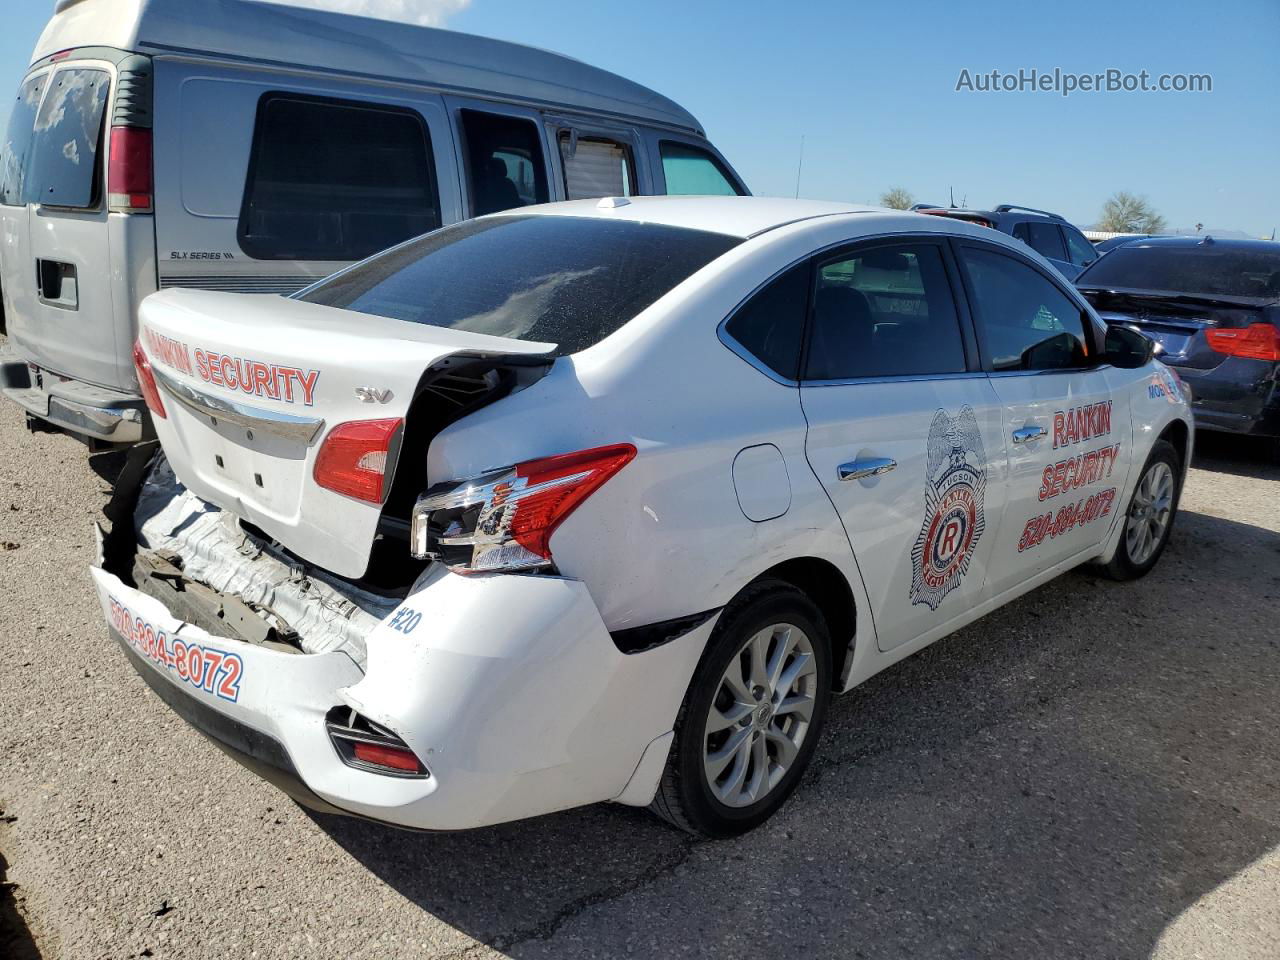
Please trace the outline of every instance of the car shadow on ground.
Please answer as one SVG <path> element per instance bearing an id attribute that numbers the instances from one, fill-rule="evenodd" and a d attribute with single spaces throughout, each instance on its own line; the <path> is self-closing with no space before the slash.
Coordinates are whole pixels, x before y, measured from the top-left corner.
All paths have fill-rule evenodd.
<path id="1" fill-rule="evenodd" d="M 1197 432 L 1193 464 L 1196 468 L 1235 476 L 1259 479 L 1280 480 L 1280 442 L 1208 432 Z"/>
<path id="2" fill-rule="evenodd" d="M 603 805 L 465 834 L 413 834 L 344 818 L 314 817 L 339 845 L 402 895 L 448 924 L 514 957 L 590 955 L 735 955 L 1147 957 L 1171 922 L 1191 904 L 1280 843 L 1280 617 L 1280 534 L 1250 525 L 1186 511 L 1158 569 L 1139 583 L 1119 584 L 1082 572 L 1064 576 L 902 663 L 835 701 L 814 767 L 792 801 L 761 831 L 717 844 L 692 841 L 637 810 Z"/>

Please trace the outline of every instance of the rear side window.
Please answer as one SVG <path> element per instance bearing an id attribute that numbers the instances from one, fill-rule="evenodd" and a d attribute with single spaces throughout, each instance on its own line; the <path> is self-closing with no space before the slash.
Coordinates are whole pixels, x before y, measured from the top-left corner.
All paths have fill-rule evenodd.
<path id="1" fill-rule="evenodd" d="M 742 241 L 737 238 L 714 233 L 633 221 L 526 215 L 464 221 L 399 247 L 300 292 L 300 300 L 418 323 L 494 336 L 556 344 L 556 356 L 579 352 L 610 335 L 678 284 Z"/>
<path id="2" fill-rule="evenodd" d="M 618 196 L 632 196 L 636 191 L 634 167 L 630 146 L 606 138 L 579 136 L 567 131 L 559 135 L 559 146 L 564 174 L 565 197 L 570 200 Z"/>
<path id="3" fill-rule="evenodd" d="M 828 262 L 819 268 L 812 310 L 813 321 L 805 372 L 806 380 L 836 380 L 888 376 L 924 376 L 964 372 L 967 368 L 958 315 L 940 248 L 929 243 L 878 247 Z"/>
<path id="4" fill-rule="evenodd" d="M 966 246 L 961 248 L 961 258 L 967 269 L 980 328 L 983 334 L 993 371 L 1073 369 L 1088 365 L 1089 350 L 1082 309 L 1037 270 L 1015 258 L 989 250 Z"/>
<path id="5" fill-rule="evenodd" d="M 467 167 L 470 180 L 473 217 L 524 206 L 549 202 L 545 163 L 537 126 L 530 120 L 473 110 L 461 110 L 460 116 L 466 150 Z"/>
<path id="6" fill-rule="evenodd" d="M 776 278 L 754 295 L 735 312 L 725 326 L 725 332 L 765 367 L 787 380 L 798 380 L 801 346 L 810 282 L 810 264 L 805 261 Z"/>
<path id="7" fill-rule="evenodd" d="M 707 151 L 677 141 L 662 141 L 659 146 L 666 183 L 666 192 L 670 195 L 738 195 L 740 192 L 719 160 Z"/>
<path id="8" fill-rule="evenodd" d="M 23 191 L 24 171 L 34 131 L 35 120 L 48 75 L 41 75 L 24 81 L 13 104 L 0 160 L 0 201 L 7 205 L 22 205 L 26 203 Z"/>
<path id="9" fill-rule="evenodd" d="M 411 110 L 267 93 L 260 102 L 245 193 L 239 224 L 239 241 L 246 254 L 257 259 L 354 261 L 442 225 L 431 141 L 423 118 Z"/>
<path id="10" fill-rule="evenodd" d="M 95 207 L 100 199 L 101 168 L 99 164 L 104 112 L 109 88 L 109 74 L 99 69 L 64 68 L 52 75 L 49 87 L 35 119 L 34 130 L 24 173 L 22 193 L 26 202 L 73 208 Z"/>
<path id="11" fill-rule="evenodd" d="M 1021 240 L 1043 256 L 1050 259 L 1065 260 L 1066 256 L 1060 232 L 1056 224 L 1041 222 L 1022 222 L 1014 226 L 1013 236 Z"/>

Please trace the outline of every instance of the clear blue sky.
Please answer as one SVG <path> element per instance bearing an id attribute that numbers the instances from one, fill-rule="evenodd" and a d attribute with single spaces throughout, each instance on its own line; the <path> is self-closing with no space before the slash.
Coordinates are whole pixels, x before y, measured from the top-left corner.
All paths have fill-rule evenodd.
<path id="1" fill-rule="evenodd" d="M 1196 224 L 1263 235 L 1280 225 L 1280 0 L 1209 2 L 1084 0 L 1052 5 L 1004 0 L 990 2 L 793 0 L 782 5 L 751 0 L 647 0 L 642 4 L 597 0 L 474 0 L 447 19 L 447 27 L 552 48 L 630 77 L 678 100 L 695 113 L 756 194 L 793 194 L 801 135 L 806 136 L 801 196 L 873 202 L 887 187 L 901 186 L 927 201 L 946 203 L 950 186 L 973 207 L 1012 201 L 1052 209 L 1083 225 L 1094 222 L 1107 195 L 1125 189 L 1147 196 L 1174 228 Z M 1089 73 L 1112 67 L 1131 72 L 1212 74 L 1213 93 L 1078 93 L 1066 99 L 1054 93 L 956 93 L 960 70 L 1015 72 L 1021 67 Z M 53 0 L 8 0 L 0 53 L 4 89 L 15 89 Z M 380 0 L 328 0 L 356 5 Z"/>

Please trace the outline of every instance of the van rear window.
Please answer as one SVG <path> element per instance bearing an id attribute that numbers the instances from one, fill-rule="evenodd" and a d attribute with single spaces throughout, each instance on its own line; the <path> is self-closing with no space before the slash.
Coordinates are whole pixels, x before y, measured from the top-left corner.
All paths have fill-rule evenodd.
<path id="1" fill-rule="evenodd" d="M 439 227 L 442 221 L 430 137 L 423 118 L 414 111 L 355 102 L 328 100 L 267 93 L 260 103 L 238 233 L 242 250 L 255 259 L 342 261 L 360 260 L 388 247 Z"/>
<path id="2" fill-rule="evenodd" d="M 576 353 L 604 339 L 685 279 L 741 242 L 738 238 L 711 232 L 647 223 L 575 217 L 515 215 L 465 221 L 398 247 L 299 292 L 299 300 L 412 322 L 528 341 L 556 343 L 556 356 Z"/>
<path id="3" fill-rule="evenodd" d="M 96 207 L 100 200 L 102 126 L 110 83 L 109 75 L 103 70 L 66 67 L 51 75 L 43 75 L 24 82 L 10 119 L 3 157 L 3 179 L 0 188 L 4 203 L 12 205 L 31 203 L 72 208 Z"/>

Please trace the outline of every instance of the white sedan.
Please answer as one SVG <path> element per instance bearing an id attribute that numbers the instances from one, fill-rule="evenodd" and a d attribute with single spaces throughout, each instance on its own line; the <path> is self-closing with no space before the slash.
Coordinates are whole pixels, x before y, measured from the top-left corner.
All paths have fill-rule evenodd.
<path id="1" fill-rule="evenodd" d="M 145 301 L 135 359 L 163 451 L 136 488 L 134 523 L 117 522 L 93 574 L 113 634 L 152 689 L 220 746 L 306 804 L 415 828 L 466 829 L 599 801 L 648 806 L 681 828 L 709 836 L 727 836 L 758 826 L 794 791 L 816 747 L 831 697 L 1076 565 L 1092 563 L 1121 580 L 1149 572 L 1167 545 L 1191 451 L 1192 423 L 1182 384 L 1133 330 L 1106 327 L 1069 283 L 1026 247 L 996 232 L 954 220 L 835 204 L 765 198 L 641 198 L 565 203 L 476 219 L 414 239 L 287 298 L 171 289 Z"/>

